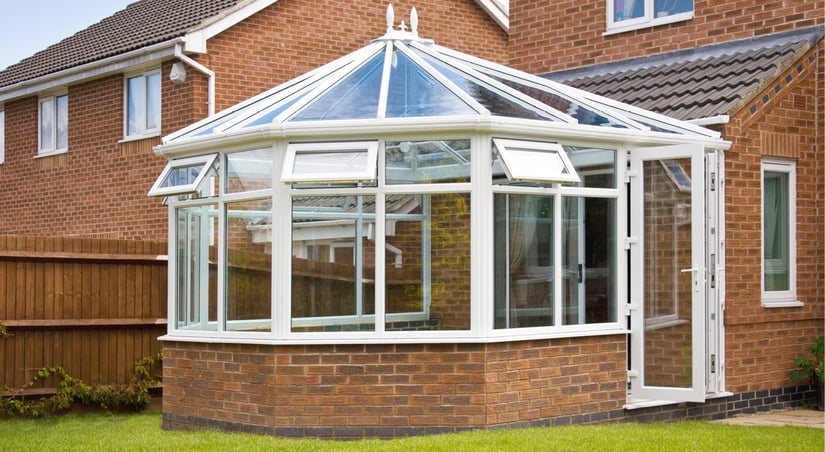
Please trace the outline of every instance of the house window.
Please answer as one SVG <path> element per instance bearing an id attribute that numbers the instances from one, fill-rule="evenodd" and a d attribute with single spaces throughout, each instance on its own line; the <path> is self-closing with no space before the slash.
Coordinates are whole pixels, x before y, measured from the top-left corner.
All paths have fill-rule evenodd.
<path id="1" fill-rule="evenodd" d="M 46 155 L 67 150 L 68 146 L 68 95 L 58 95 L 41 98 L 39 102 L 39 147 L 38 155 Z"/>
<path id="2" fill-rule="evenodd" d="M 203 181 L 209 174 L 214 175 L 217 154 L 208 154 L 193 157 L 171 160 L 164 169 L 149 192 L 149 196 L 159 196 L 180 195 L 197 193 L 203 190 Z M 210 191 L 207 196 L 212 194 Z"/>
<path id="3" fill-rule="evenodd" d="M 692 19 L 694 8 L 693 0 L 607 0 L 607 33 L 615 33 Z"/>
<path id="4" fill-rule="evenodd" d="M 795 162 L 778 160 L 764 160 L 762 164 L 762 201 L 763 305 L 767 307 L 781 307 L 802 305 L 796 300 L 796 239 L 795 234 L 796 216 L 796 169 Z"/>
<path id="5" fill-rule="evenodd" d="M 5 146 L 5 114 L 4 110 L 0 110 L 0 164 L 4 164 Z"/>
<path id="6" fill-rule="evenodd" d="M 159 69 L 127 78 L 125 87 L 126 95 L 126 119 L 125 130 L 127 138 L 137 138 L 148 135 L 154 135 L 160 133 L 161 113 L 161 77 Z"/>

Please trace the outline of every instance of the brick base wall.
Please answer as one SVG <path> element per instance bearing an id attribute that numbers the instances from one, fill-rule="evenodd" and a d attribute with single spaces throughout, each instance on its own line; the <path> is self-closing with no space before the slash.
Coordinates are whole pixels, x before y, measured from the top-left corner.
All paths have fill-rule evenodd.
<path id="1" fill-rule="evenodd" d="M 512 428 L 607 422 L 722 418 L 740 413 L 762 411 L 796 405 L 813 391 L 806 386 L 743 393 L 698 404 L 682 404 L 625 411 L 625 337 L 615 336 L 484 344 L 318 345 L 280 346 L 187 343 L 171 342 L 164 345 L 164 371 L 163 428 L 179 430 L 217 429 L 292 437 L 313 437 L 347 439 L 367 437 L 385 438 L 464 431 L 475 429 Z"/>

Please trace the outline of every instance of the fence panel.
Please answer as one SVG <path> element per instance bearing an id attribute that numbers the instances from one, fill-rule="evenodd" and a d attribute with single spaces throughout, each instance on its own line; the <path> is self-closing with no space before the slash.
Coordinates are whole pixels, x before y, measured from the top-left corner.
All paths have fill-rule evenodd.
<path id="1" fill-rule="evenodd" d="M 29 382 L 37 368 L 62 365 L 69 374 L 90 384 L 128 384 L 134 362 L 161 349 L 157 338 L 166 332 L 167 246 L 165 242 L 134 241 L 103 239 L 0 236 L 0 324 L 6 325 L 8 335 L 0 339 L 0 384 L 18 388 Z M 46 381 L 32 392 L 48 392 L 57 382 Z"/>

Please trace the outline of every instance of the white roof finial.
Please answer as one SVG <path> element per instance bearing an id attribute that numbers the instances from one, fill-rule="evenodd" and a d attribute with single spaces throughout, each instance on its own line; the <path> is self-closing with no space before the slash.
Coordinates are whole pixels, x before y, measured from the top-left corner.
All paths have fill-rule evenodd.
<path id="1" fill-rule="evenodd" d="M 394 9 L 391 3 L 389 3 L 387 9 L 386 17 L 387 25 L 387 33 L 391 33 L 393 31 L 394 19 Z"/>
<path id="2" fill-rule="evenodd" d="M 416 10 L 413 6 L 410 13 L 410 19 L 411 33 L 416 36 L 418 35 L 418 30 L 417 32 L 418 24 L 418 15 Z"/>

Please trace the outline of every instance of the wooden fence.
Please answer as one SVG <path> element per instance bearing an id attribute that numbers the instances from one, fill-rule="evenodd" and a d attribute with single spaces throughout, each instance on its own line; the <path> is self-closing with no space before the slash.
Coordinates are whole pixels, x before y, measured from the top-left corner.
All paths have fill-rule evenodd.
<path id="1" fill-rule="evenodd" d="M 128 384 L 135 361 L 160 351 L 158 337 L 166 333 L 167 265 L 167 243 L 159 242 L 74 238 L 57 238 L 0 236 L 0 324 L 6 325 L 8 335 L 0 339 L 0 384 L 19 388 L 31 379 L 36 368 L 61 365 L 69 374 L 90 384 Z M 49 392 L 55 381 L 47 381 L 30 392 Z"/>

